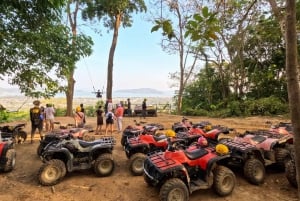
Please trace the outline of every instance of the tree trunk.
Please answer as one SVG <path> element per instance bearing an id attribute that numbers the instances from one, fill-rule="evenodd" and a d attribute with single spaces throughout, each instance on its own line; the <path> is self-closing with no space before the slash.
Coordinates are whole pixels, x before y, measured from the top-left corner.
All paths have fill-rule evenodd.
<path id="1" fill-rule="evenodd" d="M 106 98 L 108 99 L 112 99 L 113 78 L 113 67 L 114 55 L 117 43 L 118 36 L 118 32 L 121 22 L 121 14 L 119 14 L 114 18 L 116 18 L 114 26 L 114 30 L 112 42 L 109 54 L 108 64 L 107 73 L 107 81 L 106 94 Z"/>
<path id="2" fill-rule="evenodd" d="M 75 63 L 74 66 L 70 67 L 69 66 L 70 71 L 67 76 L 68 81 L 67 84 L 67 91 L 65 92 L 67 101 L 67 107 L 66 116 L 73 116 L 73 110 L 72 112 L 73 106 L 73 100 L 75 84 L 74 75 L 75 67 Z M 71 10 L 70 6 L 72 3 L 73 2 L 69 0 L 67 3 L 68 9 L 68 17 L 72 32 L 73 37 L 74 36 L 73 40 L 72 41 L 72 45 L 74 45 L 76 41 L 75 40 L 74 38 L 76 38 L 77 34 L 77 15 L 79 8 L 79 1 L 76 1 L 75 4 L 74 12 L 71 12 Z"/>
<path id="3" fill-rule="evenodd" d="M 66 94 L 67 106 L 66 116 L 71 116 L 69 117 L 73 116 L 72 107 L 73 109 L 73 100 L 74 92 L 75 80 L 73 78 L 73 73 L 72 73 L 69 78 L 68 80 L 68 84 L 66 93 L 64 94 Z"/>
<path id="4" fill-rule="evenodd" d="M 295 160 L 297 176 L 298 185 L 300 184 L 300 165 L 299 167 L 300 161 L 300 120 L 299 122 L 300 116 L 300 91 L 298 79 L 297 45 L 296 19 L 296 4 L 295 0 L 286 0 L 286 30 L 285 34 L 286 44 L 286 63 L 287 79 L 288 91 L 289 103 L 294 134 L 294 146 L 296 155 Z M 298 187 L 298 198 L 300 198 L 300 188 Z"/>

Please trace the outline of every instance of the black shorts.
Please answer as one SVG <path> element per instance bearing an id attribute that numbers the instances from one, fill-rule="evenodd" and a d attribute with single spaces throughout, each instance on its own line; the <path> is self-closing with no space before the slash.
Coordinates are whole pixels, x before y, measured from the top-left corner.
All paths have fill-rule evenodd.
<path id="1" fill-rule="evenodd" d="M 106 124 L 114 124 L 114 120 L 112 119 L 106 119 Z"/>

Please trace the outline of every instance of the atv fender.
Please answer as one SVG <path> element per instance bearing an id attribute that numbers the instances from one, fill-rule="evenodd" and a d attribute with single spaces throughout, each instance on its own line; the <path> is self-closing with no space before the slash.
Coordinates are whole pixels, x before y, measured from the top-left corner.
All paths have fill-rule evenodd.
<path id="1" fill-rule="evenodd" d="M 48 160 L 54 159 L 58 159 L 62 160 L 66 163 L 71 160 L 73 159 L 73 154 L 66 148 L 61 148 L 59 149 L 54 150 L 49 150 L 45 151 L 42 155 L 42 158 L 43 162 L 50 161 Z"/>

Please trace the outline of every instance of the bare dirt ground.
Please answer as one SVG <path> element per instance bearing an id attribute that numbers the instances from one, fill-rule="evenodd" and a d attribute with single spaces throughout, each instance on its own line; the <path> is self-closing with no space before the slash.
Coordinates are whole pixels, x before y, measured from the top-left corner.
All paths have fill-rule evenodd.
<path id="1" fill-rule="evenodd" d="M 128 160 L 120 143 L 121 134 L 115 133 L 113 134 L 117 141 L 113 153 L 115 164 L 115 170 L 111 176 L 102 178 L 96 177 L 93 171 L 83 171 L 70 173 L 58 184 L 52 187 L 46 187 L 42 186 L 38 183 L 37 174 L 42 162 L 36 153 L 39 138 L 37 134 L 34 144 L 30 144 L 28 141 L 23 144 L 16 145 L 17 157 L 16 167 L 11 173 L 0 173 L 0 201 L 27 201 L 25 200 L 52 201 L 100 201 L 158 201 L 159 191 L 152 187 L 148 187 L 144 181 L 142 176 L 132 176 L 129 171 L 128 166 Z M 257 186 L 249 184 L 243 177 L 240 171 L 235 171 L 237 180 L 237 184 L 232 194 L 226 197 L 220 197 L 215 194 L 213 190 L 201 190 L 190 195 L 190 201 L 199 201 L 203 200 L 208 201 L 216 200 L 233 201 L 259 201 L 263 200 L 284 201 L 290 201 L 297 200 L 297 190 L 290 185 L 282 172 L 277 172 L 268 167 L 266 180 L 264 184 Z M 249 130 L 267 128 L 265 122 L 270 121 L 274 123 L 281 121 L 289 121 L 281 118 L 253 117 L 249 118 L 235 118 L 217 119 L 202 117 L 191 117 L 190 120 L 194 122 L 209 121 L 213 124 L 219 124 L 234 128 L 239 132 L 243 132 Z M 167 128 L 171 128 L 172 124 L 181 120 L 181 116 L 177 116 L 162 114 L 157 117 L 147 117 L 145 121 L 148 123 L 161 123 Z M 65 117 L 57 117 L 55 121 L 60 121 L 63 125 L 69 123 L 73 123 L 73 119 Z M 139 118 L 125 117 L 123 123 L 123 127 L 134 124 L 133 119 L 139 120 Z M 87 124 L 95 127 L 96 123 L 96 118 L 87 118 Z M 29 133 L 30 125 L 28 122 L 25 130 Z M 13 122 L 12 125 L 19 122 Z"/>

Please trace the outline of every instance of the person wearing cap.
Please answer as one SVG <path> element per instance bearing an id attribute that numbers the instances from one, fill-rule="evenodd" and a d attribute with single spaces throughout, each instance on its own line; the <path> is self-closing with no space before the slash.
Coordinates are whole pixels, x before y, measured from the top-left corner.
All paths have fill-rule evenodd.
<path id="1" fill-rule="evenodd" d="M 115 112 L 115 114 L 117 122 L 118 132 L 121 132 L 122 130 L 122 123 L 124 111 L 124 109 L 120 103 L 117 105 L 117 108 Z"/>
<path id="2" fill-rule="evenodd" d="M 145 98 L 142 103 L 142 116 L 145 120 L 147 113 L 147 104 L 146 103 L 147 99 Z"/>
<path id="3" fill-rule="evenodd" d="M 37 129 L 39 129 L 38 130 L 41 140 L 43 140 L 43 132 L 42 134 L 43 126 L 43 113 L 40 107 L 40 101 L 38 100 L 34 100 L 33 103 L 34 107 L 30 108 L 30 112 L 31 130 L 31 143 L 33 143 L 34 135 Z"/>
<path id="4" fill-rule="evenodd" d="M 82 107 L 78 106 L 75 111 L 74 116 L 75 123 L 75 127 L 79 128 L 83 128 L 84 126 L 84 121 L 85 115 L 82 111 L 81 113 L 81 108 Z"/>

